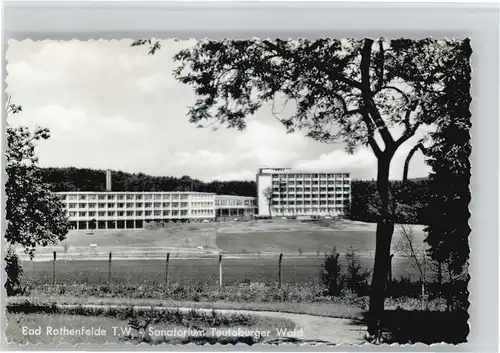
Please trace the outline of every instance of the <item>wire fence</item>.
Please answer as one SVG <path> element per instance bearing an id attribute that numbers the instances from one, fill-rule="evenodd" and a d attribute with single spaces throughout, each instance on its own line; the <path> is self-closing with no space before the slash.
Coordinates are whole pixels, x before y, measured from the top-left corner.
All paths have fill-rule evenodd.
<path id="1" fill-rule="evenodd" d="M 162 284 L 166 286 L 174 284 L 206 284 L 220 287 L 240 283 L 260 283 L 281 285 L 286 284 L 306 285 L 319 282 L 325 254 L 315 253 L 221 253 L 209 252 L 189 253 L 165 252 L 160 249 L 156 252 L 148 251 L 148 257 L 144 254 L 117 251 L 109 252 L 100 251 L 81 253 L 85 256 L 53 251 L 49 261 L 44 253 L 44 261 L 24 261 L 25 274 L 33 284 L 40 285 L 52 284 L 79 285 L 106 285 L 110 288 L 114 285 L 133 285 Z M 417 276 L 417 270 L 411 266 L 410 259 L 395 257 L 392 262 L 391 271 L 393 278 Z M 360 266 L 369 271 L 373 265 L 373 256 L 359 255 Z M 347 267 L 347 261 L 343 255 L 340 260 L 342 266 Z"/>

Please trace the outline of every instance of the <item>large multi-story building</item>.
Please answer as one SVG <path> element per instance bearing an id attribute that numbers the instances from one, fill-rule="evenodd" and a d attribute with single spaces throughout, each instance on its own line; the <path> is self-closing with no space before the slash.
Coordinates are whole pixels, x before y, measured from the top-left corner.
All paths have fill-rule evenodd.
<path id="1" fill-rule="evenodd" d="M 256 199 L 251 197 L 230 196 L 196 192 L 119 192 L 108 191 L 104 192 L 62 192 L 58 193 L 66 207 L 71 229 L 129 229 L 142 228 L 149 222 L 191 221 L 214 220 L 218 217 L 231 216 L 245 218 L 254 216 L 256 205 Z"/>
<path id="2" fill-rule="evenodd" d="M 106 192 L 62 192 L 58 193 L 66 207 L 71 229 L 129 229 L 144 228 L 148 222 L 193 221 L 214 220 L 220 218 L 252 218 L 258 209 L 259 216 L 271 217 L 278 216 L 333 216 L 342 215 L 351 201 L 351 179 L 349 173 L 306 173 L 284 168 L 261 168 L 256 176 L 257 186 L 257 198 L 231 195 L 217 195 L 213 193 L 191 192 L 123 192 L 111 191 L 111 176 L 109 171 L 106 175 Z"/>
<path id="3" fill-rule="evenodd" d="M 351 201 L 351 179 L 349 173 L 313 173 L 294 171 L 287 168 L 261 168 L 256 177 L 257 181 L 258 211 L 259 216 L 336 216 L 344 214 Z"/>

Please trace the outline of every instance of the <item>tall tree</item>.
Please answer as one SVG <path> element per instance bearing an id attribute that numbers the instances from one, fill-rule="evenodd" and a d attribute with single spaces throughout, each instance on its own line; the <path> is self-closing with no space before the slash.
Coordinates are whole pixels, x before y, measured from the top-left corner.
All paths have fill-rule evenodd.
<path id="1" fill-rule="evenodd" d="M 471 102 L 470 87 L 471 68 L 469 59 L 472 52 L 469 41 L 465 40 L 459 48 L 461 55 L 456 56 L 453 66 L 455 71 L 454 75 L 444 78 L 445 84 L 443 102 L 448 108 L 447 114 L 437 121 L 438 128 L 432 135 L 432 145 L 425 151 L 432 169 L 429 182 L 432 197 L 430 202 L 428 235 L 425 241 L 429 244 L 432 258 L 446 265 L 453 275 L 461 275 L 469 257 L 469 246 L 468 241 L 470 232 L 469 221 L 470 213 L 468 208 L 471 198 L 469 187 L 470 177 L 470 160 L 471 148 L 470 139 L 471 115 L 469 107 Z"/>
<path id="2" fill-rule="evenodd" d="M 201 127 L 217 124 L 242 130 L 246 127 L 246 120 L 267 102 L 272 104 L 272 113 L 281 121 L 288 131 L 305 130 L 307 136 L 326 143 L 343 142 L 350 153 L 359 145 L 370 146 L 378 162 L 376 184 L 379 201 L 379 212 L 376 235 L 376 251 L 371 289 L 369 333 L 377 334 L 384 307 L 385 287 L 390 260 L 390 247 L 395 225 L 390 211 L 389 170 L 391 161 L 398 148 L 416 133 L 421 125 L 433 123 L 447 109 L 442 103 L 444 79 L 454 73 L 450 64 L 456 54 L 455 48 L 461 43 L 457 40 L 442 41 L 431 39 L 416 40 L 402 39 L 387 41 L 382 38 L 375 40 L 371 39 L 261 40 L 242 40 L 200 41 L 194 47 L 181 51 L 173 57 L 180 64 L 173 74 L 180 82 L 192 86 L 198 98 L 189 110 L 190 121 Z M 276 100 L 292 103 L 295 113 L 285 117 L 274 111 Z M 161 46 L 157 43 L 140 40 L 133 45 L 150 45 L 150 53 L 154 54 Z M 392 127 L 398 127 L 403 131 L 396 137 Z"/>
<path id="3" fill-rule="evenodd" d="M 265 188 L 263 192 L 264 197 L 268 205 L 269 217 L 272 217 L 271 209 L 272 209 L 273 194 L 273 190 L 272 186 L 269 186 Z"/>
<path id="4" fill-rule="evenodd" d="M 5 239 L 11 245 L 21 245 L 30 256 L 34 255 L 36 246 L 45 246 L 63 240 L 68 230 L 68 223 L 65 209 L 59 197 L 50 190 L 50 186 L 43 182 L 35 152 L 35 145 L 37 141 L 49 139 L 49 129 L 37 128 L 32 132 L 26 127 L 13 127 L 7 124 L 7 144 L 6 157 L 7 163 L 6 167 L 7 179 L 5 186 L 6 196 L 6 226 Z M 10 103 L 6 107 L 8 115 L 18 113 L 22 111 L 21 107 Z"/>

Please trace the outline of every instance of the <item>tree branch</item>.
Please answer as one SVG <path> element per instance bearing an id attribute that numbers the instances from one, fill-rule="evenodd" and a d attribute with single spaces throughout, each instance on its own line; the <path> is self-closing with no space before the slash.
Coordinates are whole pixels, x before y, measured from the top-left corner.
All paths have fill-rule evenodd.
<path id="1" fill-rule="evenodd" d="M 409 98 L 407 93 L 406 93 L 401 89 L 397 87 L 390 85 L 386 85 L 381 87 L 374 92 L 374 94 L 376 94 L 384 90 L 392 90 L 396 91 L 402 95 L 408 105 L 410 102 L 410 98 Z"/>
<path id="2" fill-rule="evenodd" d="M 373 151 L 376 157 L 378 158 L 382 155 L 382 151 L 375 140 L 373 136 L 369 136 L 368 140 L 369 144 Z"/>
<path id="3" fill-rule="evenodd" d="M 346 102 L 344 98 L 339 94 L 333 93 L 332 96 L 338 100 L 341 104 L 344 111 L 344 115 L 348 116 L 351 115 L 356 114 L 360 114 L 362 113 L 361 109 L 353 109 L 349 110 Z"/>
<path id="4" fill-rule="evenodd" d="M 382 40 L 379 40 L 379 56 L 380 66 L 378 74 L 377 89 L 377 91 L 381 89 L 383 87 L 384 69 L 384 51 L 383 44 Z"/>
<path id="5" fill-rule="evenodd" d="M 418 258 L 417 254 L 413 246 L 413 234 L 411 230 L 411 227 L 408 231 L 405 227 L 407 226 L 401 226 L 403 236 L 406 240 L 410 250 L 410 256 L 413 260 L 420 274 L 422 282 L 426 281 L 425 280 L 424 269 L 423 271 L 422 265 Z"/>
<path id="6" fill-rule="evenodd" d="M 412 148 L 409 153 L 405 160 L 404 167 L 403 176 L 403 180 L 402 178 L 403 183 L 407 181 L 408 177 L 409 165 L 412 158 L 415 153 L 419 148 L 425 156 L 427 149 L 423 146 L 422 142 L 420 142 Z"/>
<path id="7" fill-rule="evenodd" d="M 415 123 L 412 127 L 411 125 L 410 127 L 409 122 L 404 124 L 408 127 L 406 127 L 405 131 L 401 136 L 395 143 L 396 147 L 398 147 L 408 140 L 409 139 L 416 133 L 417 129 L 421 126 L 421 122 L 419 122 Z"/>
<path id="8" fill-rule="evenodd" d="M 381 157 L 382 155 L 382 151 L 374 138 L 374 126 L 369 114 L 365 110 L 361 110 L 361 114 L 364 121 L 367 127 L 368 133 L 368 142 L 374 153 L 377 158 Z"/>
<path id="9" fill-rule="evenodd" d="M 349 78 L 337 71 L 338 72 L 330 71 L 330 70 L 324 73 L 331 77 L 329 78 L 333 81 L 337 80 L 346 84 L 353 88 L 357 88 L 361 90 L 361 83 L 355 80 Z M 261 41 L 269 49 L 280 55 L 285 58 L 292 58 L 296 63 L 300 62 L 295 54 L 289 51 L 284 50 L 278 45 L 268 40 Z"/>
<path id="10" fill-rule="evenodd" d="M 373 42 L 373 40 L 366 38 L 361 53 L 361 62 L 360 66 L 361 74 L 361 78 L 362 82 L 361 83 L 363 91 L 363 95 L 371 96 L 372 92 L 371 93 L 370 80 L 370 73 L 371 53 Z"/>
<path id="11" fill-rule="evenodd" d="M 405 111 L 405 116 L 403 120 L 403 122 L 406 128 L 406 130 L 411 130 L 410 120 L 410 116 L 413 110 L 409 109 L 407 109 L 406 113 Z"/>
<path id="12" fill-rule="evenodd" d="M 365 41 L 361 53 L 361 62 L 360 67 L 362 80 L 361 84 L 362 88 L 362 94 L 363 100 L 368 111 L 375 124 L 377 129 L 381 136 L 386 146 L 386 151 L 393 149 L 395 141 L 382 118 L 373 99 L 373 93 L 371 89 L 370 78 L 370 74 L 371 52 L 373 43 L 373 39 L 365 39 Z"/>

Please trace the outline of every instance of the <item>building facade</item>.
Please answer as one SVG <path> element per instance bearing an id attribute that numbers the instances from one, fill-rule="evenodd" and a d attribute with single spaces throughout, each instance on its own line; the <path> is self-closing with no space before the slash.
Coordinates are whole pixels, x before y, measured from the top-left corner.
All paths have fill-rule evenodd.
<path id="1" fill-rule="evenodd" d="M 254 217 L 256 206 L 255 198 L 219 195 L 211 193 L 187 192 L 117 192 L 108 191 L 104 192 L 62 192 L 58 193 L 66 207 L 71 229 L 129 229 L 144 228 L 148 222 L 192 221 L 215 220 L 218 214 L 238 215 L 242 217 Z"/>
<path id="2" fill-rule="evenodd" d="M 257 181 L 258 211 L 259 216 L 271 217 L 280 216 L 339 216 L 345 213 L 351 202 L 351 179 L 349 173 L 316 173 L 300 172 L 285 168 L 261 168 L 256 177 Z"/>
<path id="3" fill-rule="evenodd" d="M 254 217 L 257 203 L 255 197 L 246 197 L 230 195 L 216 195 L 215 199 L 215 203 L 216 217 L 219 218 L 244 217 L 242 218 Z"/>

